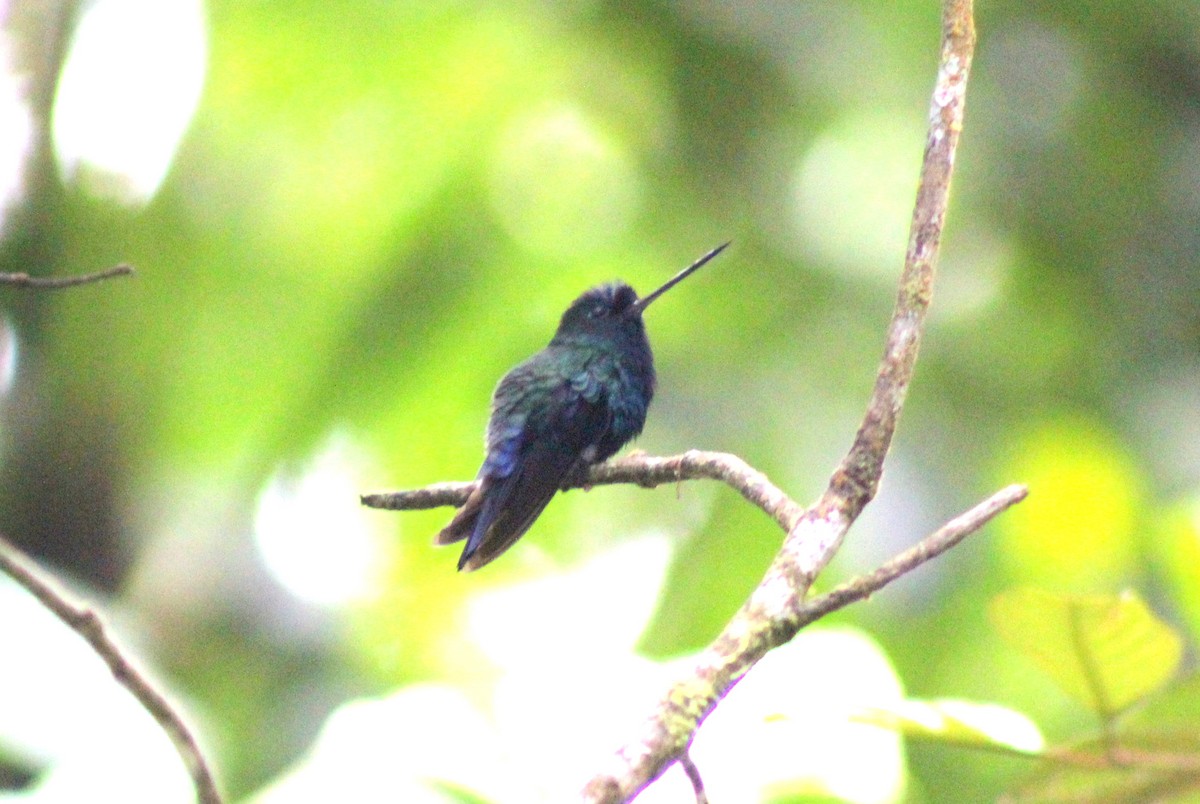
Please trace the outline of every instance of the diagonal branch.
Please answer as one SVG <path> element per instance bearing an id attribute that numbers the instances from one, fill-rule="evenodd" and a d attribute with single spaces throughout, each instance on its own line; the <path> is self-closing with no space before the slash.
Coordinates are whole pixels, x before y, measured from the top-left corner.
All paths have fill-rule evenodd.
<path id="1" fill-rule="evenodd" d="M 82 637 L 107 665 L 114 676 L 154 718 L 173 742 L 193 781 L 200 804 L 221 804 L 222 800 L 212 772 L 194 735 L 180 714 L 142 670 L 138 668 L 110 636 L 103 620 L 92 608 L 72 600 L 29 558 L 9 542 L 0 537 L 0 570 L 18 583 L 70 628 Z"/>

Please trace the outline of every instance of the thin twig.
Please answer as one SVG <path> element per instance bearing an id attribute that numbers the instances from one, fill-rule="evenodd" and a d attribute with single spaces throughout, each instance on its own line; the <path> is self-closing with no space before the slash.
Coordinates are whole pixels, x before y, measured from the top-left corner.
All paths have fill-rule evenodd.
<path id="1" fill-rule="evenodd" d="M 951 520 L 917 544 L 894 557 L 870 573 L 855 578 L 820 596 L 806 600 L 800 608 L 800 624 L 808 624 L 853 602 L 865 599 L 896 579 L 952 548 L 968 536 L 976 532 L 996 516 L 1026 498 L 1029 490 L 1024 485 L 1014 484 L 1002 489 L 962 514 Z"/>
<path id="2" fill-rule="evenodd" d="M 695 794 L 696 804 L 708 804 L 709 800 L 704 787 L 703 781 L 698 768 L 686 750 L 679 759 L 679 763 L 692 785 Z"/>
<path id="3" fill-rule="evenodd" d="M 0 285 L 7 285 L 40 289 L 59 289 L 73 287 L 98 282 L 120 276 L 132 275 L 136 273 L 133 266 L 122 263 L 106 269 L 92 273 L 66 277 L 35 277 L 25 273 L 0 273 Z"/>
<path id="4" fill-rule="evenodd" d="M 107 665 L 114 676 L 154 718 L 172 740 L 191 777 L 201 804 L 221 804 L 222 799 L 207 761 L 195 737 L 181 715 L 150 680 L 112 639 L 104 622 L 94 609 L 74 601 L 28 557 L 0 536 L 0 569 L 33 595 L 37 600 L 86 641 Z"/>

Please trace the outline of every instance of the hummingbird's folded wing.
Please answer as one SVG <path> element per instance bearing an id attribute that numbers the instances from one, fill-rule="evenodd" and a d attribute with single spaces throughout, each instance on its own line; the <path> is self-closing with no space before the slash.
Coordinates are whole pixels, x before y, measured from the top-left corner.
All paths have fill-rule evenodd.
<path id="1" fill-rule="evenodd" d="M 459 569 L 472 570 L 484 566 L 504 552 L 527 531 L 566 479 L 580 463 L 589 461 L 594 453 L 590 448 L 608 427 L 610 417 L 605 398 L 580 393 L 579 383 L 566 382 L 556 390 L 543 415 L 529 417 L 510 462 L 492 459 L 508 445 L 495 444 L 483 472 L 510 469 L 504 477 L 486 474 L 481 480 L 478 507 L 460 562 Z M 455 527 L 453 521 L 443 533 Z M 465 529 L 460 525 L 455 535 Z"/>
<path id="2" fill-rule="evenodd" d="M 538 445 L 532 447 L 524 457 L 518 470 L 493 485 L 483 500 L 471 534 L 459 562 L 459 569 L 468 571 L 478 569 L 498 557 L 510 547 L 527 531 L 555 494 L 562 481 L 580 458 L 576 455 Z"/>

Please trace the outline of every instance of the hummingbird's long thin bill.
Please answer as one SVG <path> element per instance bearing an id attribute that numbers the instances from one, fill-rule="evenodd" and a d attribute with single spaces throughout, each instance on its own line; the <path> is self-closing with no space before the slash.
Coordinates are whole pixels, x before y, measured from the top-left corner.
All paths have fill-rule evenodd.
<path id="1" fill-rule="evenodd" d="M 714 258 L 730 245 L 731 241 L 727 242 L 713 249 L 682 270 L 660 287 L 651 293 L 637 300 L 633 306 L 639 313 L 647 307 L 656 299 L 688 276 L 696 271 Z"/>

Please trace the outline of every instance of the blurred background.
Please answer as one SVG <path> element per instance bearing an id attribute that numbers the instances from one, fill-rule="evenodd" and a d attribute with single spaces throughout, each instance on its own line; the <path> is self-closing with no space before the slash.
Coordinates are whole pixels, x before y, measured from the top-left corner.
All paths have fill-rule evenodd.
<path id="1" fill-rule="evenodd" d="M 904 251 L 939 48 L 938 2 L 463 2 L 152 0 L 10 0 L 0 7 L 0 270 L 64 276 L 131 262 L 138 276 L 55 293 L 0 288 L 0 530 L 105 612 L 118 633 L 189 712 L 233 800 L 243 801 L 535 802 L 567 800 L 637 724 L 681 658 L 709 641 L 761 577 L 782 535 L 732 491 L 704 481 L 653 490 L 611 487 L 560 495 L 517 547 L 479 574 L 456 574 L 457 550 L 430 546 L 450 510 L 399 514 L 361 509 L 359 493 L 474 477 L 494 382 L 548 340 L 562 311 L 582 289 L 618 277 L 645 291 L 727 238 L 734 246 L 647 315 L 661 382 L 639 449 L 666 455 L 697 447 L 738 453 L 803 503 L 815 498 L 852 439 L 873 381 Z M 1194 647 L 1200 616 L 1200 7 L 1193 0 L 1144 3 L 986 2 L 927 339 L 881 490 L 819 586 L 865 572 L 1005 483 L 1028 482 L 1031 499 L 949 554 L 806 633 L 758 667 L 703 727 L 693 752 L 714 801 L 969 801 L 993 799 L 1032 769 L 1022 760 L 917 744 L 848 720 L 848 711 L 910 697 L 996 702 L 1026 715 L 1052 742 L 1094 730 L 1094 719 L 1002 642 L 986 611 L 995 594 L 1018 587 L 1105 594 L 1133 588 Z M 0 802 L 189 801 L 191 788 L 170 743 L 84 646 L 5 578 L 0 585 Z M 674 769 L 639 801 L 694 801 L 688 782 Z"/>

